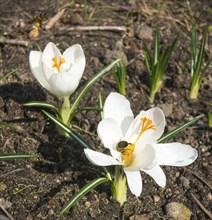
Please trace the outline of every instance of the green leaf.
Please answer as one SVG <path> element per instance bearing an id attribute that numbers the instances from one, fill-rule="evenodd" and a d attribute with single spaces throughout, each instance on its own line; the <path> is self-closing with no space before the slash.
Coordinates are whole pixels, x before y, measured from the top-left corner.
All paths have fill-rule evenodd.
<path id="1" fill-rule="evenodd" d="M 191 77 L 193 76 L 193 72 L 196 67 L 197 57 L 197 34 L 196 25 L 193 25 L 191 32 L 191 41 L 192 53 L 192 57 L 191 72 Z"/>
<path id="2" fill-rule="evenodd" d="M 207 70 L 209 67 L 211 63 L 212 59 L 212 58 L 210 58 L 207 63 L 203 70 L 201 75 L 199 79 L 199 84 L 201 85 L 203 79 L 206 74 Z"/>
<path id="3" fill-rule="evenodd" d="M 2 77 L 0 77 L 0 81 L 8 77 L 17 71 L 19 69 L 14 69 L 16 70 L 13 70 L 10 72 L 6 74 Z"/>
<path id="4" fill-rule="evenodd" d="M 203 115 L 199 115 L 201 116 L 198 116 L 194 118 L 190 121 L 186 122 L 180 126 L 169 132 L 164 135 L 160 138 L 158 139 L 158 143 L 161 143 L 169 139 L 178 133 L 182 131 L 197 121 L 201 118 L 205 116 Z"/>
<path id="5" fill-rule="evenodd" d="M 40 101 L 34 101 L 32 102 L 24 103 L 23 106 L 32 107 L 46 108 L 49 109 L 53 110 L 55 113 L 59 114 L 59 110 L 53 105 L 46 102 Z"/>
<path id="6" fill-rule="evenodd" d="M 156 65 L 159 59 L 159 30 L 157 27 L 154 39 L 154 65 Z"/>
<path id="7" fill-rule="evenodd" d="M 152 71 L 153 73 L 154 65 L 152 62 L 151 55 L 150 56 L 150 51 L 149 51 L 145 41 L 143 41 L 145 53 L 144 60 L 145 58 L 145 64 L 148 72 L 151 78 Z"/>
<path id="8" fill-rule="evenodd" d="M 65 206 L 62 210 L 59 215 L 60 216 L 64 214 L 66 212 L 72 207 L 84 196 L 96 187 L 100 185 L 101 184 L 108 182 L 110 181 L 107 178 L 101 177 L 99 178 L 98 178 L 85 185 L 85 186 L 76 193 L 74 195 Z"/>
<path id="9" fill-rule="evenodd" d="M 70 123 L 74 115 L 74 113 L 79 104 L 79 103 L 81 100 L 85 95 L 89 89 L 95 82 L 108 73 L 108 71 L 112 69 L 112 67 L 118 63 L 119 61 L 120 63 L 120 59 L 118 59 L 112 62 L 112 63 L 108 65 L 97 73 L 92 79 L 88 81 L 79 94 L 72 106 L 70 111 L 71 113 L 69 121 Z"/>
<path id="10" fill-rule="evenodd" d="M 0 154 L 0 161 L 3 160 L 7 160 L 20 159 L 31 158 L 36 157 L 36 155 L 30 154 Z"/>
<path id="11" fill-rule="evenodd" d="M 98 96 L 98 100 L 99 108 L 101 109 L 100 114 L 101 119 L 103 119 L 104 115 L 103 112 L 103 102 L 101 93 L 99 92 Z"/>
<path id="12" fill-rule="evenodd" d="M 200 73 L 203 62 L 204 50 L 206 42 L 206 35 L 207 31 L 205 28 L 203 35 L 200 48 L 197 60 L 196 68 L 195 68 L 193 73 L 191 85 L 191 90 L 194 87 L 199 80 L 200 78 Z"/>
<path id="13" fill-rule="evenodd" d="M 79 143 L 82 147 L 86 149 L 87 148 L 92 149 L 92 147 L 80 136 L 68 126 L 60 121 L 49 113 L 43 110 L 42 111 L 43 113 L 55 123 L 55 124 L 66 132 Z"/>

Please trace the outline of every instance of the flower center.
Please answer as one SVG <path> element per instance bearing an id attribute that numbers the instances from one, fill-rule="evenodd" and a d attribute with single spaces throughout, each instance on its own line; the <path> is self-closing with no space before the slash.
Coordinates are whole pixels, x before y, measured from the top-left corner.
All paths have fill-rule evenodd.
<path id="1" fill-rule="evenodd" d="M 52 59 L 53 63 L 52 68 L 56 68 L 58 72 L 59 73 L 60 73 L 60 69 L 61 65 L 65 62 L 65 59 L 61 57 L 60 56 L 59 63 L 57 57 L 53 57 Z"/>
<path id="2" fill-rule="evenodd" d="M 117 151 L 121 152 L 122 154 L 122 158 L 125 164 L 125 166 L 128 166 L 130 163 L 132 159 L 133 154 L 135 147 L 135 146 L 142 134 L 146 131 L 150 129 L 155 130 L 156 130 L 156 126 L 151 119 L 147 118 L 148 117 L 144 117 L 140 119 L 141 121 L 142 126 L 138 136 L 135 141 L 134 143 L 129 143 L 126 141 L 120 141 L 117 145 L 116 147 Z"/>

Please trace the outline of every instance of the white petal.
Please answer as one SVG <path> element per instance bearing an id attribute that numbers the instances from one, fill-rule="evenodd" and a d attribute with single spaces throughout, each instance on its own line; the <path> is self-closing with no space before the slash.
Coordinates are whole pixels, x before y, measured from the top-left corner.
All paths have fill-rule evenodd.
<path id="1" fill-rule="evenodd" d="M 117 143 L 121 140 L 123 136 L 120 128 L 118 123 L 114 120 L 109 118 L 105 119 L 103 119 L 98 125 L 97 131 L 98 135 L 101 140 L 103 144 L 106 148 L 113 149 L 115 150 Z"/>
<path id="2" fill-rule="evenodd" d="M 35 77 L 43 87 L 49 91 L 50 91 L 50 87 L 47 81 L 42 69 L 42 65 L 41 61 L 42 53 L 38 51 L 31 51 L 29 56 L 29 60 L 30 68 L 32 72 Z"/>
<path id="3" fill-rule="evenodd" d="M 133 143 L 137 138 L 140 132 L 142 127 L 142 123 L 141 118 L 146 117 L 152 120 L 156 127 L 156 130 L 151 129 L 147 130 L 142 134 L 137 143 L 141 142 L 140 143 L 139 145 L 142 145 L 154 143 L 160 138 L 164 131 L 166 122 L 165 121 L 165 117 L 163 111 L 159 108 L 155 107 L 157 108 L 152 108 L 146 111 L 141 111 L 139 114 L 134 120 L 132 124 L 127 133 L 127 134 L 130 138 L 130 141 Z M 131 133 L 131 138 L 130 136 Z"/>
<path id="4" fill-rule="evenodd" d="M 65 59 L 65 61 L 64 66 L 60 66 L 66 68 L 68 67 L 66 64 L 70 64 L 69 66 L 69 69 L 66 69 L 67 72 L 70 72 L 80 79 L 81 79 L 83 73 L 85 68 L 85 64 L 86 62 L 84 53 L 82 48 L 81 45 L 77 44 L 75 44 L 64 51 L 63 55 Z"/>
<path id="5" fill-rule="evenodd" d="M 52 74 L 50 79 L 49 80 L 49 85 L 50 83 L 52 93 L 59 98 L 62 97 L 66 96 L 70 96 L 76 89 L 78 87 L 79 81 L 77 77 L 68 73 L 54 73 L 56 74 Z"/>
<path id="6" fill-rule="evenodd" d="M 187 145 L 179 143 L 169 143 L 165 144 L 156 144 L 155 147 L 156 153 L 157 151 L 158 163 L 160 165 L 180 166 L 186 166 L 190 164 L 195 161 L 198 155 L 198 154 L 197 150 L 193 148 L 189 145 Z"/>
<path id="7" fill-rule="evenodd" d="M 110 152 L 113 158 L 120 162 L 123 166 L 124 164 L 124 163 L 122 159 L 122 154 L 116 150 L 110 149 Z"/>
<path id="8" fill-rule="evenodd" d="M 128 171 L 124 169 L 125 175 L 126 173 L 127 181 L 130 191 L 137 197 L 140 196 L 140 195 L 142 191 L 142 180 L 140 171 Z"/>
<path id="9" fill-rule="evenodd" d="M 50 42 L 46 45 L 46 46 L 43 52 L 42 56 L 43 72 L 44 72 L 47 79 L 48 80 L 54 73 L 58 73 L 57 69 L 55 68 L 53 68 L 53 63 L 52 58 L 56 57 L 59 61 L 61 57 L 62 56 L 60 52 L 54 43 Z"/>
<path id="10" fill-rule="evenodd" d="M 150 169 L 156 165 L 157 161 L 157 157 L 156 152 L 153 146 L 151 145 L 146 145 L 138 151 L 138 150 L 133 152 L 133 157 L 132 162 L 124 169 L 129 170 L 135 170 L 146 169 Z"/>
<path id="11" fill-rule="evenodd" d="M 141 170 L 143 171 L 152 177 L 155 181 L 160 187 L 165 187 L 166 183 L 166 177 L 163 171 L 160 166 L 157 165 L 155 166 L 151 169 L 147 170 Z"/>
<path id="12" fill-rule="evenodd" d="M 85 154 L 89 161 L 95 165 L 100 166 L 107 166 L 116 165 L 120 165 L 120 163 L 112 157 L 108 155 L 88 149 L 84 149 Z"/>
<path id="13" fill-rule="evenodd" d="M 61 57 L 61 53 L 60 52 L 54 43 L 50 42 L 46 45 L 46 46 L 43 51 L 43 55 L 42 58 L 46 58 L 51 60 L 53 57 L 57 57 L 59 59 Z"/>
<path id="14" fill-rule="evenodd" d="M 133 113 L 130 107 L 130 104 L 128 100 L 122 95 L 121 94 L 112 92 L 106 99 L 105 102 L 103 111 L 104 113 L 104 118 L 111 118 L 117 121 L 119 124 L 122 130 L 123 134 L 125 134 L 133 120 Z"/>

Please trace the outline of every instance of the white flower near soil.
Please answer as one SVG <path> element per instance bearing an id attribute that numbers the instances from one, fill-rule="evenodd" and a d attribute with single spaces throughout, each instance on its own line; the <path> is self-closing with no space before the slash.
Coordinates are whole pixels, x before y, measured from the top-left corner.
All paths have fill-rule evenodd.
<path id="1" fill-rule="evenodd" d="M 84 53 L 82 48 L 78 43 L 72 46 L 65 50 L 62 55 L 53 42 L 49 42 L 45 48 L 43 52 L 37 51 L 31 51 L 29 57 L 30 67 L 32 72 L 35 77 L 44 88 L 54 95 L 59 98 L 68 97 L 75 91 L 83 74 L 85 67 L 85 62 L 86 64 Z"/>
<path id="2" fill-rule="evenodd" d="M 160 165 L 179 166 L 186 166 L 194 162 L 198 155 L 197 151 L 193 148 L 191 146 L 179 143 L 174 143 L 158 144 L 157 141 L 161 136 L 163 134 L 166 122 L 165 121 L 165 117 L 163 112 L 159 107 L 152 108 L 146 111 L 142 111 L 134 118 L 129 101 L 123 96 L 117 93 L 111 93 L 107 98 L 103 110 L 104 116 L 103 120 L 99 123 L 97 131 L 100 139 L 105 147 L 109 149 L 112 156 L 88 149 L 84 150 L 87 157 L 93 164 L 100 166 L 106 166 L 115 165 L 122 166 L 124 172 L 126 176 L 128 185 L 131 191 L 135 196 L 139 196 L 142 191 L 142 182 L 141 171 L 145 172 L 153 178 L 160 187 L 165 187 L 166 183 L 166 177 Z"/>

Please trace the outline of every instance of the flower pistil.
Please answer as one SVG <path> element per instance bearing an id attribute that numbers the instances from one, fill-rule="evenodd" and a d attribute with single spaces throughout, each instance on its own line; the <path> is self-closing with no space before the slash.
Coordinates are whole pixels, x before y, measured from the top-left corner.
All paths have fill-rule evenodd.
<path id="1" fill-rule="evenodd" d="M 60 69 L 61 65 L 65 62 L 65 59 L 61 57 L 60 58 L 58 63 L 57 57 L 53 57 L 52 59 L 53 63 L 52 68 L 56 68 L 58 72 L 59 73 L 60 73 Z"/>

